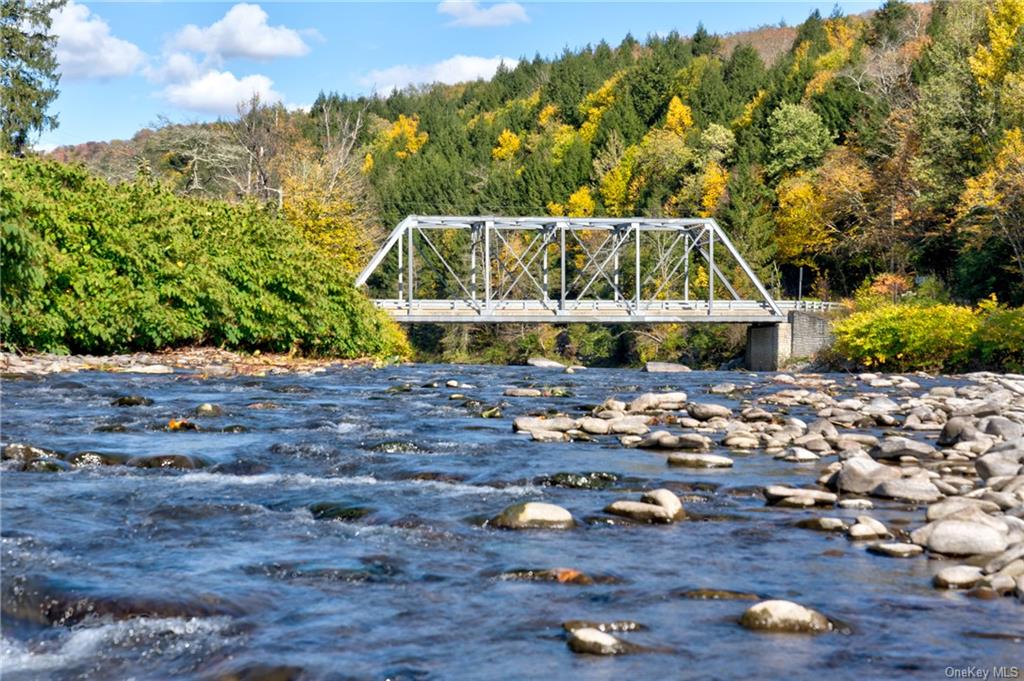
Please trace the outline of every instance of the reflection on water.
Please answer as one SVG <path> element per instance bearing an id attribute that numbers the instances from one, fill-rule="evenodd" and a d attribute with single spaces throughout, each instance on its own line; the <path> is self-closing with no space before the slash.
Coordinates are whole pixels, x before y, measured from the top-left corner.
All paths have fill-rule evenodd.
<path id="1" fill-rule="evenodd" d="M 611 396 L 668 388 L 729 405 L 780 389 L 763 378 L 705 373 L 650 375 L 628 370 L 590 370 L 571 375 L 523 367 L 416 366 L 379 370 L 338 370 L 315 376 L 199 380 L 191 377 L 90 374 L 3 382 L 3 442 L 24 442 L 66 454 L 88 451 L 100 454 L 65 472 L 23 472 L 7 461 L 2 476 L 3 679 L 72 678 L 289 678 L 496 678 L 769 677 L 856 679 L 890 676 L 940 678 L 946 666 L 1020 664 L 1020 642 L 998 635 L 1021 632 L 1020 608 L 1010 600 L 977 601 L 931 589 L 927 559 L 897 560 L 872 555 L 845 539 L 794 527 L 809 511 L 765 507 L 756 490 L 765 483 L 809 484 L 818 467 L 779 462 L 762 453 L 730 453 L 736 467 L 724 471 L 669 468 L 660 454 L 622 448 L 606 437 L 593 443 L 543 444 L 511 432 L 512 417 L 549 410 L 577 411 Z M 735 623 L 749 601 L 686 597 L 701 588 L 797 600 L 849 625 L 850 633 L 809 638 L 751 633 Z M 604 505 L 627 494 L 663 485 L 681 494 L 693 520 L 669 526 L 609 525 L 599 521 Z M 652 651 L 613 659 L 577 657 L 567 649 L 561 624 L 569 619 L 638 621 L 646 627 L 625 636 Z M 562 505 L 583 523 L 568 532 L 511 532 L 489 529 L 482 522 L 513 502 L 538 499 Z M 571 568 L 596 577 L 591 584 L 508 577 L 509 573 Z M 567 387 L 569 397 L 502 398 L 507 386 Z M 889 524 L 919 523 L 919 513 L 882 505 L 872 514 Z M 734 399 L 707 395 L 707 387 L 724 379 L 753 387 Z M 113 465 L 137 457 L 202 466 L 191 469 Z M 503 418 L 482 419 L 454 393 L 502 410 Z M 110 403 L 125 394 L 151 398 L 152 405 L 121 407 Z M 168 431 L 171 419 L 194 421 L 200 431 Z M 197 415 L 196 406 L 208 402 L 224 409 L 218 416 Z M 860 512 L 834 509 L 827 514 L 852 518 Z M 475 387 L 444 388 L 449 378 Z"/>

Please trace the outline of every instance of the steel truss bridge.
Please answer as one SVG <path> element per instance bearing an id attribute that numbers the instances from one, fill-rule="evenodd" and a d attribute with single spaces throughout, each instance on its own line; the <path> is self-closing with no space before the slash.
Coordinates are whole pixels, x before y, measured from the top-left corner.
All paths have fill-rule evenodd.
<path id="1" fill-rule="evenodd" d="M 373 302 L 399 322 L 468 323 L 653 323 L 708 322 L 776 323 L 785 321 L 787 312 L 794 309 L 822 309 L 826 304 L 774 300 L 716 221 L 710 218 L 661 219 L 615 218 L 409 216 L 398 224 L 356 280 L 356 286 L 371 284 L 374 291 L 385 292 Z"/>

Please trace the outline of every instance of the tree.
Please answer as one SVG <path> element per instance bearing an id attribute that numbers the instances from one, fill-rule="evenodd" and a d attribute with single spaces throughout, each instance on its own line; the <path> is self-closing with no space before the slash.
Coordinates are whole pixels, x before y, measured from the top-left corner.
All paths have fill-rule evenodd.
<path id="1" fill-rule="evenodd" d="M 820 161 L 832 143 L 832 136 L 819 116 L 804 105 L 785 103 L 772 112 L 769 118 L 770 134 L 768 171 L 775 176 L 813 167 Z"/>
<path id="2" fill-rule="evenodd" d="M 1006 132 L 997 156 L 989 167 L 977 177 L 968 180 L 959 205 L 959 216 L 969 227 L 972 236 L 980 246 L 993 239 L 1005 242 L 1010 247 L 1020 279 L 1024 283 L 1024 134 L 1019 127 Z"/>
<path id="3" fill-rule="evenodd" d="M 0 0 L 0 118 L 0 148 L 4 153 L 21 156 L 29 144 L 33 133 L 55 129 L 58 125 L 57 114 L 47 114 L 47 109 L 57 96 L 60 77 L 55 53 L 56 37 L 49 34 L 52 12 L 65 5 L 65 0 Z"/>

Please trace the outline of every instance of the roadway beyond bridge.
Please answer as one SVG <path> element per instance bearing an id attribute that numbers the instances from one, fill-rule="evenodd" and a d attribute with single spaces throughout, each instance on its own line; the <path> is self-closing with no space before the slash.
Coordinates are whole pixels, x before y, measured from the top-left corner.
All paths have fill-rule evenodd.
<path id="1" fill-rule="evenodd" d="M 753 370 L 775 370 L 786 358 L 810 356 L 830 343 L 828 324 L 821 316 L 832 304 L 775 300 L 714 219 L 590 218 L 466 216 L 410 216 L 400 222 L 355 281 L 357 286 L 369 286 L 376 305 L 401 323 L 601 323 L 605 324 L 702 323 L 749 323 L 746 363 Z"/>

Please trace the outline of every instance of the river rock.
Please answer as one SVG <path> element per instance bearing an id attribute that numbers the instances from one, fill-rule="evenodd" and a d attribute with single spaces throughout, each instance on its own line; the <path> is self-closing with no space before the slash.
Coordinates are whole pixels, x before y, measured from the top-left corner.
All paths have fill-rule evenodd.
<path id="1" fill-rule="evenodd" d="M 202 403 L 195 410 L 196 415 L 199 416 L 211 417 L 220 416 L 223 414 L 223 410 L 220 406 L 209 403 Z"/>
<path id="2" fill-rule="evenodd" d="M 900 436 L 892 436 L 885 438 L 869 451 L 869 455 L 876 459 L 892 460 L 907 456 L 919 458 L 924 457 L 930 457 L 938 452 L 928 444 Z"/>
<path id="3" fill-rule="evenodd" d="M 768 600 L 754 605 L 744 612 L 739 623 L 749 629 L 772 632 L 793 633 L 807 633 L 816 634 L 831 631 L 832 625 L 828 618 L 819 612 L 790 601 L 780 600 Z"/>
<path id="4" fill-rule="evenodd" d="M 669 510 L 657 504 L 624 500 L 618 500 L 605 507 L 604 512 L 613 515 L 629 518 L 640 522 L 655 523 L 670 523 L 675 520 Z"/>
<path id="5" fill-rule="evenodd" d="M 706 421 L 716 417 L 725 418 L 729 418 L 732 414 L 731 410 L 727 407 L 721 405 L 709 403 L 689 403 L 687 406 L 687 413 L 692 417 L 700 421 Z"/>
<path id="6" fill-rule="evenodd" d="M 911 533 L 911 539 L 916 543 L 924 546 L 929 550 L 940 554 L 956 556 L 999 553 L 1005 550 L 1008 544 L 1005 534 L 994 528 L 979 522 L 950 519 L 943 519 L 927 525 Z"/>
<path id="7" fill-rule="evenodd" d="M 669 465 L 676 466 L 694 468 L 730 468 L 734 464 L 733 460 L 727 457 L 713 454 L 685 453 L 680 453 L 676 454 L 671 454 L 668 458 Z"/>
<path id="8" fill-rule="evenodd" d="M 532 357 L 527 360 L 527 365 L 539 368 L 564 369 L 567 367 L 563 364 L 556 361 L 541 357 Z"/>
<path id="9" fill-rule="evenodd" d="M 625 435 L 643 435 L 649 432 L 648 421 L 648 417 L 640 416 L 626 416 L 609 420 L 608 427 L 610 433 Z"/>
<path id="10" fill-rule="evenodd" d="M 802 463 L 810 463 L 818 461 L 821 458 L 816 454 L 801 447 L 790 447 L 785 450 L 774 457 L 774 458 L 789 462 Z"/>
<path id="11" fill-rule="evenodd" d="M 738 388 L 734 383 L 727 382 L 714 385 L 709 390 L 710 394 L 727 395 L 735 392 Z"/>
<path id="12" fill-rule="evenodd" d="M 838 491 L 859 494 L 868 493 L 884 481 L 900 478 L 901 474 L 898 468 L 881 464 L 871 458 L 863 456 L 855 456 L 844 461 L 841 468 L 828 483 L 831 488 Z"/>
<path id="13" fill-rule="evenodd" d="M 934 575 L 933 581 L 936 587 L 941 588 L 967 589 L 972 587 L 982 579 L 982 573 L 981 568 L 965 565 L 949 566 L 942 569 Z"/>
<path id="14" fill-rule="evenodd" d="M 491 526 L 504 529 L 569 529 L 575 527 L 575 522 L 570 512 L 562 507 L 553 504 L 540 502 L 527 502 L 511 505 L 490 521 Z"/>
<path id="15" fill-rule="evenodd" d="M 1024 426 L 1003 416 L 991 416 L 983 419 L 978 424 L 981 431 L 987 434 L 996 436 L 1005 441 L 1015 440 L 1024 436 Z"/>
<path id="16" fill-rule="evenodd" d="M 818 505 L 833 505 L 837 500 L 837 495 L 817 490 L 787 487 L 779 485 L 772 485 L 765 488 L 764 493 L 769 505 L 781 505 L 803 507 Z"/>
<path id="17" fill-rule="evenodd" d="M 626 647 L 623 642 L 614 636 L 594 628 L 586 627 L 572 630 L 569 634 L 567 645 L 574 652 L 580 654 L 603 655 L 617 655 L 626 652 Z"/>
<path id="18" fill-rule="evenodd" d="M 539 397 L 543 394 L 541 390 L 533 388 L 521 388 L 513 387 L 505 390 L 504 392 L 504 396 L 513 397 Z"/>
<path id="19" fill-rule="evenodd" d="M 884 538 L 889 535 L 887 528 L 879 521 L 869 516 L 857 516 L 857 522 L 850 527 L 848 531 L 848 537 L 852 540 L 863 540 Z"/>
<path id="20" fill-rule="evenodd" d="M 133 457 L 126 462 L 127 466 L 142 468 L 164 468 L 187 469 L 195 469 L 203 467 L 206 463 L 201 459 L 191 456 L 170 454 L 172 455 L 161 455 L 141 456 Z"/>
<path id="21" fill-rule="evenodd" d="M 581 417 L 578 421 L 578 426 L 580 430 L 590 434 L 603 435 L 609 433 L 609 420 L 593 417 Z"/>
<path id="22" fill-rule="evenodd" d="M 929 503 L 940 499 L 944 496 L 931 481 L 921 478 L 900 478 L 881 482 L 869 492 L 872 496 L 910 502 Z"/>
<path id="23" fill-rule="evenodd" d="M 896 542 L 883 542 L 869 545 L 867 549 L 869 552 L 890 557 L 907 558 L 922 554 L 924 550 L 922 547 L 915 544 Z"/>
<path id="24" fill-rule="evenodd" d="M 771 413 L 762 408 L 756 407 L 747 407 L 741 411 L 741 417 L 744 421 L 751 422 L 771 422 L 773 418 Z"/>
<path id="25" fill-rule="evenodd" d="M 568 432 L 549 430 L 530 430 L 529 432 L 532 440 L 539 442 L 568 442 L 572 439 Z"/>
<path id="26" fill-rule="evenodd" d="M 513 429 L 516 431 L 529 431 L 538 430 L 563 432 L 579 428 L 579 422 L 575 419 L 564 417 L 558 417 L 546 418 L 527 416 L 520 416 L 513 420 Z"/>
<path id="27" fill-rule="evenodd" d="M 684 518 L 686 514 L 679 498 L 676 494 L 667 489 L 661 488 L 644 493 L 641 501 L 657 504 L 669 512 L 674 520 Z"/>
<path id="28" fill-rule="evenodd" d="M 38 458 L 59 458 L 59 455 L 54 451 L 22 443 L 12 443 L 3 447 L 2 456 L 2 460 L 17 460 L 26 463 Z"/>
<path id="29" fill-rule="evenodd" d="M 981 499 L 957 496 L 949 498 L 929 506 L 926 515 L 927 521 L 936 521 L 950 516 L 959 515 L 965 512 L 970 512 L 975 509 L 984 513 L 994 513 L 999 511 L 1000 507 L 995 503 Z"/>
<path id="30" fill-rule="evenodd" d="M 139 406 L 149 406 L 153 404 L 153 400 L 149 398 L 139 395 L 129 395 L 116 398 L 111 403 L 112 406 L 124 407 Z"/>
<path id="31" fill-rule="evenodd" d="M 962 416 L 958 416 L 950 419 L 943 424 L 942 430 L 939 434 L 939 444 L 943 446 L 947 446 L 961 442 L 977 439 L 979 433 L 972 420 Z"/>
<path id="32" fill-rule="evenodd" d="M 689 372 L 692 370 L 687 366 L 679 363 L 661 362 L 646 362 L 644 369 L 645 372 L 654 373 L 670 373 Z"/>
<path id="33" fill-rule="evenodd" d="M 996 477 L 1017 475 L 1021 469 L 1021 461 L 1024 457 L 1024 449 L 1014 451 L 996 451 L 983 455 L 975 461 L 975 468 L 978 476 L 984 480 Z"/>
<path id="34" fill-rule="evenodd" d="M 1024 542 L 1018 542 L 999 555 L 992 559 L 984 566 L 983 570 L 985 574 L 994 574 L 1000 572 L 1009 565 L 1024 559 Z"/>

